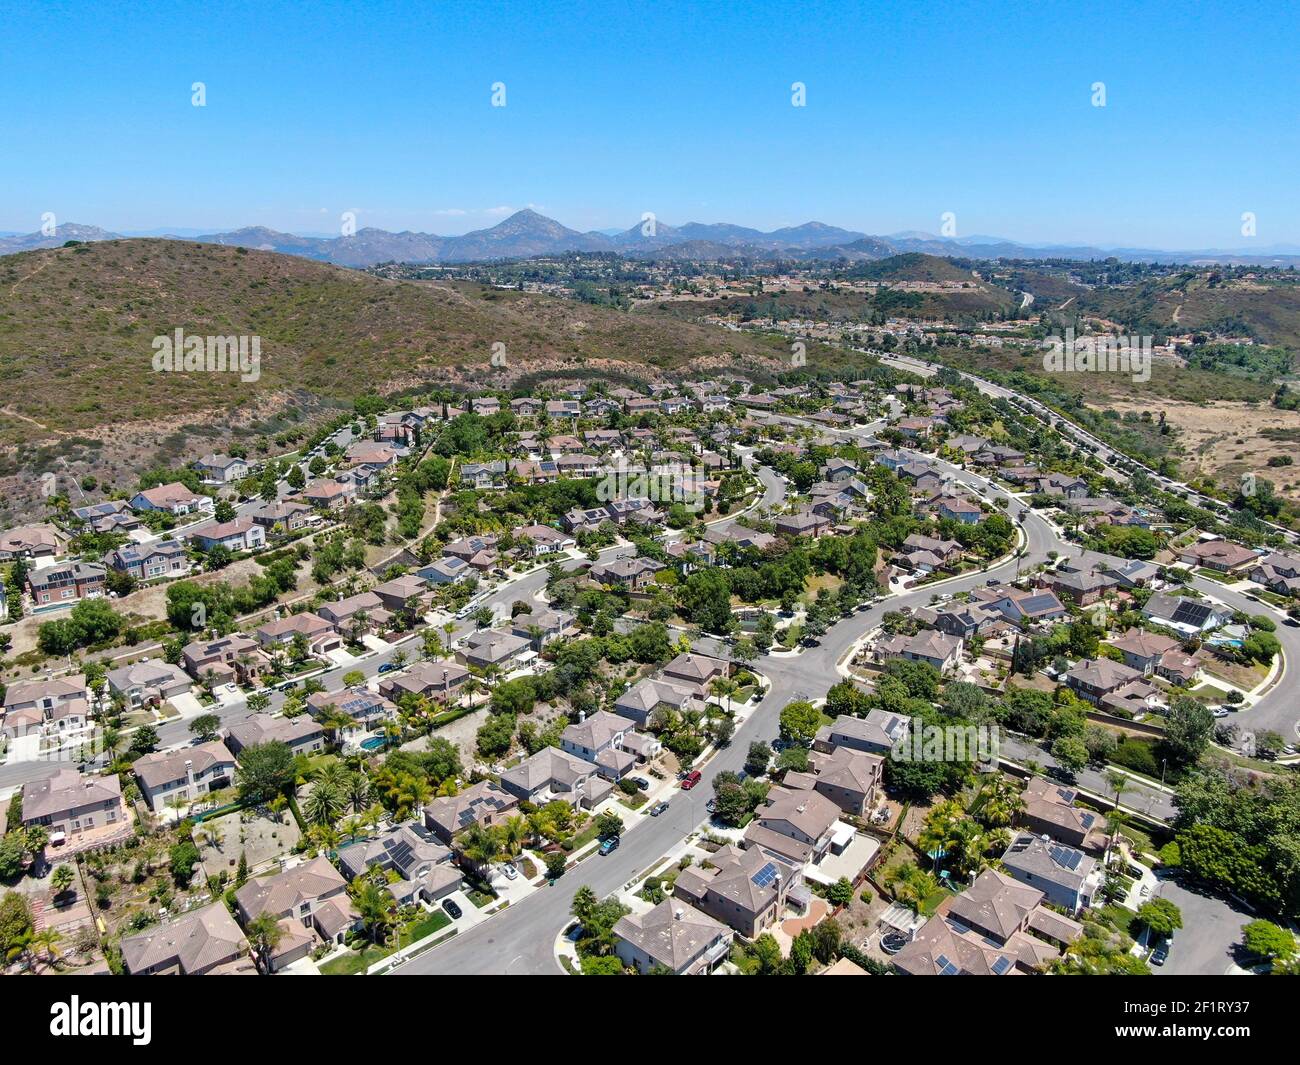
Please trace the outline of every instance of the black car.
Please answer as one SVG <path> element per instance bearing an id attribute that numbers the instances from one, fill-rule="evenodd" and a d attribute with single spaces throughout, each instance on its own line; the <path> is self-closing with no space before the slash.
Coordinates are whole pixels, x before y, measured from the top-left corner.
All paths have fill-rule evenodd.
<path id="1" fill-rule="evenodd" d="M 667 810 L 669 805 L 667 801 L 660 801 L 660 802 L 651 807 L 649 811 L 650 815 L 654 817 L 658 817 Z"/>
<path id="2" fill-rule="evenodd" d="M 443 900 L 441 905 L 445 912 L 454 920 L 461 918 L 463 914 L 461 907 L 453 900 L 449 898 Z"/>
<path id="3" fill-rule="evenodd" d="M 650 786 L 650 781 L 643 777 L 633 777 L 632 780 L 637 787 L 639 789 L 643 791 L 649 790 Z"/>

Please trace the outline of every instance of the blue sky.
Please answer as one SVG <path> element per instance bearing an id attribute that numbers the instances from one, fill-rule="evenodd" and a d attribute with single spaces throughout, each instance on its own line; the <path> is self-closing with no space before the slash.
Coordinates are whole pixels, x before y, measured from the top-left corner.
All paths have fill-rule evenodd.
<path id="1" fill-rule="evenodd" d="M 232 228 L 256 223 L 294 232 L 337 232 L 342 211 L 356 211 L 359 225 L 452 234 L 489 225 L 527 205 L 578 229 L 629 227 L 647 210 L 668 223 L 724 220 L 766 229 L 815 219 L 873 233 L 938 229 L 944 212 L 956 214 L 957 235 L 992 234 L 1018 240 L 1168 247 L 1260 247 L 1300 243 L 1295 188 L 1300 161 L 1300 86 L 1295 61 L 1300 12 L 1287 4 L 807 4 L 758 0 L 747 4 L 359 3 L 225 4 L 6 3 L 0 40 L 0 230 L 35 231 L 43 214 L 120 231 Z M 1241 237 L 1241 214 L 1257 215 L 1257 237 Z M 191 84 L 205 82 L 207 106 L 191 107 Z M 791 84 L 806 84 L 806 107 L 791 107 Z M 492 83 L 506 85 L 506 107 L 491 107 Z M 1105 82 L 1106 107 L 1092 107 L 1092 84 Z"/>

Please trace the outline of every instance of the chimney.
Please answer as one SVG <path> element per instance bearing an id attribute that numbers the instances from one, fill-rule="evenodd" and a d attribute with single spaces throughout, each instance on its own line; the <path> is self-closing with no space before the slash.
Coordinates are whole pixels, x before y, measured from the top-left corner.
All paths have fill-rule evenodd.
<path id="1" fill-rule="evenodd" d="M 681 921 L 684 916 L 684 910 L 680 908 L 674 910 L 674 921 Z"/>

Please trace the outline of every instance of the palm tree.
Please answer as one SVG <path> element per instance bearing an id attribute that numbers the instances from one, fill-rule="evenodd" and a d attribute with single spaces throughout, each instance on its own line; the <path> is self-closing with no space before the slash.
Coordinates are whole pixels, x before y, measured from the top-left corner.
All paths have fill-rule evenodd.
<path id="1" fill-rule="evenodd" d="M 1111 769 L 1106 774 L 1107 783 L 1114 792 L 1114 803 L 1107 827 L 1111 830 L 1108 835 L 1106 850 L 1104 858 L 1104 865 L 1108 864 L 1112 847 L 1114 846 L 1118 832 L 1125 819 L 1123 814 L 1119 809 L 1121 794 L 1131 786 L 1131 781 L 1126 775 L 1117 770 Z"/>
<path id="2" fill-rule="evenodd" d="M 509 818 L 502 824 L 501 839 L 502 846 L 507 855 L 514 857 L 521 853 L 523 846 L 529 835 L 529 826 L 527 818 L 522 815 L 517 815 Z"/>
<path id="3" fill-rule="evenodd" d="M 446 639 L 446 653 L 447 657 L 453 656 L 452 641 L 452 636 L 455 630 L 455 625 L 453 621 L 448 621 L 441 626 Z"/>
<path id="4" fill-rule="evenodd" d="M 733 680 L 727 677 L 718 677 L 712 681 L 710 688 L 713 695 L 726 699 L 727 714 L 731 714 L 731 698 L 739 689 L 739 685 Z"/>
<path id="5" fill-rule="evenodd" d="M 502 847 L 501 836 L 491 828 L 475 824 L 465 832 L 461 839 L 461 852 L 464 858 L 482 869 L 486 868 L 500 855 Z"/>
<path id="6" fill-rule="evenodd" d="M 389 893 L 381 888 L 371 879 L 365 878 L 354 898 L 356 908 L 369 935 L 376 944 L 381 944 L 386 940 L 388 931 L 394 920 L 395 901 Z"/>
<path id="7" fill-rule="evenodd" d="M 63 938 L 61 933 L 51 926 L 47 926 L 39 931 L 32 933 L 28 941 L 28 948 L 34 959 L 40 957 L 47 966 L 57 967 L 57 962 L 62 956 L 62 951 L 57 945 Z"/>
<path id="8" fill-rule="evenodd" d="M 593 890 L 588 885 L 582 885 L 575 894 L 571 906 L 571 914 L 581 923 L 585 925 L 589 919 L 597 904 L 598 900 Z"/>
<path id="9" fill-rule="evenodd" d="M 261 965 L 269 972 L 271 955 L 285 934 L 285 930 L 270 912 L 264 912 L 249 922 L 245 929 L 250 947 Z"/>
<path id="10" fill-rule="evenodd" d="M 978 813 L 981 822 L 991 829 L 1011 825 L 1018 814 L 1023 810 L 1024 804 L 1020 791 L 1016 783 L 1002 776 L 996 776 L 986 787 L 986 798 Z"/>
<path id="11" fill-rule="evenodd" d="M 370 780 L 363 772 L 352 772 L 347 775 L 344 786 L 348 803 L 354 812 L 359 813 L 366 809 L 370 801 Z"/>
<path id="12" fill-rule="evenodd" d="M 333 825 L 347 807 L 347 797 L 337 783 L 328 778 L 322 777 L 315 782 L 312 789 L 303 804 L 302 810 L 304 818 L 312 825 Z"/>

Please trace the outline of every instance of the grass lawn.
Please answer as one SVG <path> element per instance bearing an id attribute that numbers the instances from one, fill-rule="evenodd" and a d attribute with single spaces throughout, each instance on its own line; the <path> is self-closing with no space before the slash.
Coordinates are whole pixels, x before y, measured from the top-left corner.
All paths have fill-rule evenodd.
<path id="1" fill-rule="evenodd" d="M 596 838 L 598 834 L 597 827 L 594 820 L 572 837 L 572 844 L 570 853 L 576 853 Z"/>
<path id="2" fill-rule="evenodd" d="M 318 966 L 322 975 L 355 975 L 363 972 L 370 966 L 392 953 L 395 948 L 381 947 L 372 944 L 360 951 L 352 951 Z"/>
<path id="3" fill-rule="evenodd" d="M 495 896 L 490 895 L 477 889 L 473 889 L 466 892 L 467 896 L 474 905 L 481 909 L 495 901 Z"/>
<path id="4" fill-rule="evenodd" d="M 1131 925 L 1136 916 L 1135 912 L 1118 905 L 1105 905 L 1101 910 L 1101 914 L 1110 920 L 1122 931 L 1132 937 Z"/>
<path id="5" fill-rule="evenodd" d="M 645 804 L 647 800 L 643 792 L 639 791 L 631 795 L 620 794 L 619 800 L 621 804 L 631 809 L 636 810 Z"/>
<path id="6" fill-rule="evenodd" d="M 427 915 L 408 927 L 402 934 L 400 942 L 403 947 L 432 935 L 451 923 L 451 918 L 440 909 Z"/>

